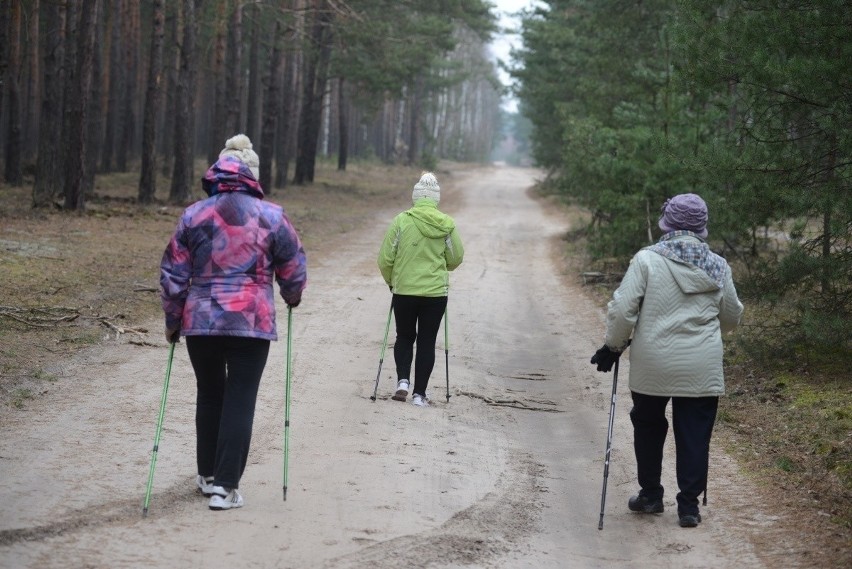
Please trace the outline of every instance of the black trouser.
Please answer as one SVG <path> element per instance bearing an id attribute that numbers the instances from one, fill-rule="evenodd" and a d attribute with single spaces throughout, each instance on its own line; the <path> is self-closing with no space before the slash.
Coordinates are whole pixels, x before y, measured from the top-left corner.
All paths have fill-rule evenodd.
<path id="1" fill-rule="evenodd" d="M 262 339 L 224 336 L 187 336 L 186 340 L 189 356 L 196 375 L 197 391 L 196 424 L 198 473 L 204 476 L 214 476 L 214 484 L 226 488 L 237 488 L 246 465 L 250 446 L 256 401 L 260 381 L 267 359 L 270 342 Z"/>
<path id="2" fill-rule="evenodd" d="M 394 354 L 398 379 L 410 379 L 411 364 L 416 340 L 416 351 L 414 385 L 413 393 L 424 395 L 434 366 L 436 337 L 447 305 L 447 297 L 427 297 L 400 295 L 394 294 L 393 304 L 397 334 L 394 349 Z"/>
<path id="3" fill-rule="evenodd" d="M 679 514 L 698 514 L 698 496 L 706 489 L 709 460 L 709 446 L 718 406 L 718 397 L 672 397 L 672 417 L 676 451 L 676 471 L 679 490 L 677 501 Z M 630 415 L 634 430 L 634 447 L 637 464 L 638 481 L 641 488 L 640 495 L 653 499 L 662 498 L 664 490 L 661 484 L 661 474 L 664 444 L 668 429 L 668 422 L 664 413 L 670 397 L 652 396 L 632 392 L 633 406 Z"/>

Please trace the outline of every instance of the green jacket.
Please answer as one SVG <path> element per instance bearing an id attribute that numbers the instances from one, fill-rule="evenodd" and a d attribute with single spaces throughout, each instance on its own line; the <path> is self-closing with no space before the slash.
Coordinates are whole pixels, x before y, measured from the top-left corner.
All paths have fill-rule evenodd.
<path id="1" fill-rule="evenodd" d="M 385 235 L 378 257 L 378 266 L 385 281 L 396 294 L 416 296 L 435 297 L 448 296 L 449 272 L 460 266 L 463 259 L 464 250 L 453 219 L 437 209 L 437 203 L 430 198 L 417 199 L 412 208 L 397 215 Z"/>

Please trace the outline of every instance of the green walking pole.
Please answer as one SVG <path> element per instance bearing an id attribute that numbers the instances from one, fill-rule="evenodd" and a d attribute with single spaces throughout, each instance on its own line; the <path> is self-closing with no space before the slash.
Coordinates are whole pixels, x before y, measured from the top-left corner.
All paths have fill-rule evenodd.
<path id="1" fill-rule="evenodd" d="M 446 398 L 448 404 L 451 396 L 449 386 L 449 368 L 448 349 L 449 345 L 448 340 L 448 311 L 445 307 L 444 323 L 445 349 L 445 360 L 446 382 Z"/>
<path id="2" fill-rule="evenodd" d="M 288 306 L 287 340 L 286 361 L 286 377 L 285 400 L 284 444 L 283 445 L 284 450 L 283 465 L 283 499 L 285 502 L 287 498 L 288 478 L 289 438 L 290 414 L 291 386 L 291 367 L 292 345 L 292 307 Z"/>
<path id="3" fill-rule="evenodd" d="M 171 342 L 162 393 L 152 455 L 142 513 L 143 517 L 147 516 L 152 488 L 154 471 L 156 463 L 161 432 L 163 422 L 171 369 L 176 342 Z"/>

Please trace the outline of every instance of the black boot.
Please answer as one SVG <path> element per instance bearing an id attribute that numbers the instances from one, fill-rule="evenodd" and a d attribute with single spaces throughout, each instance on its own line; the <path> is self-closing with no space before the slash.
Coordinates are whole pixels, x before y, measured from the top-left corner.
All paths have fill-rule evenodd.
<path id="1" fill-rule="evenodd" d="M 662 498 L 651 499 L 640 494 L 641 495 L 633 496 L 629 499 L 628 507 L 631 511 L 643 513 L 662 513 L 664 509 Z"/>
<path id="2" fill-rule="evenodd" d="M 679 514 L 679 523 L 680 527 L 688 528 L 697 527 L 701 520 L 701 516 L 699 512 L 694 514 Z"/>

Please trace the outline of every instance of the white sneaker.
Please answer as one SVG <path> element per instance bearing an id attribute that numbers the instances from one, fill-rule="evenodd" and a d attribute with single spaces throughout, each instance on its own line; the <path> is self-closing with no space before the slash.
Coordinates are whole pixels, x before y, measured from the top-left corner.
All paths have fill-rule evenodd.
<path id="1" fill-rule="evenodd" d="M 214 476 L 205 477 L 201 475 L 197 475 L 196 480 L 197 488 L 204 496 L 209 497 L 213 492 L 214 484 L 213 486 Z"/>
<path id="2" fill-rule="evenodd" d="M 243 498 L 236 489 L 232 489 L 229 491 L 220 486 L 212 486 L 212 495 L 209 502 L 209 508 L 212 510 L 224 510 L 241 507 L 244 505 Z"/>
<path id="3" fill-rule="evenodd" d="M 416 406 L 423 407 L 429 406 L 430 402 L 428 398 L 424 395 L 422 395 L 415 393 L 412 398 L 411 403 Z"/>
<path id="4" fill-rule="evenodd" d="M 398 383 L 397 389 L 395 393 L 392 397 L 393 400 L 401 401 L 405 401 L 407 397 L 410 385 L 408 381 L 404 379 L 400 379 Z"/>

